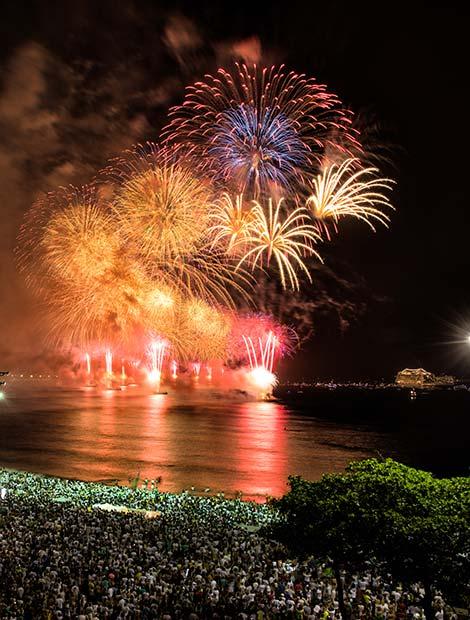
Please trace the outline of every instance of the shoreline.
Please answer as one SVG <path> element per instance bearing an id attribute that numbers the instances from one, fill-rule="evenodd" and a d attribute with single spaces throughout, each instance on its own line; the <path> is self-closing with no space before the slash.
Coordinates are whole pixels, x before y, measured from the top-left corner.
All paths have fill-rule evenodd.
<path id="1" fill-rule="evenodd" d="M 149 483 L 154 481 L 155 479 L 138 478 L 139 484 L 138 489 L 141 491 L 157 491 L 162 495 L 181 495 L 185 494 L 193 497 L 206 498 L 214 497 L 231 501 L 235 500 L 252 503 L 259 505 L 266 505 L 269 499 L 274 496 L 267 494 L 251 494 L 241 491 L 223 491 L 210 488 L 207 490 L 202 488 L 198 489 L 192 486 L 179 491 L 161 490 L 160 486 L 157 482 L 156 488 L 149 488 L 142 485 L 147 479 Z M 74 483 L 102 485 L 108 488 L 128 489 L 133 490 L 130 480 L 134 480 L 138 477 L 128 478 L 128 483 L 122 478 L 102 478 L 93 480 L 81 478 L 68 477 L 64 475 L 54 474 L 26 469 L 17 468 L 4 465 L 0 462 L 0 482 L 2 472 L 10 472 L 13 474 L 26 474 L 38 477 L 56 479 L 68 483 Z"/>
<path id="2" fill-rule="evenodd" d="M 125 508 L 130 511 L 169 512 L 184 515 L 190 510 L 197 512 L 202 520 L 224 519 L 228 524 L 249 527 L 260 527 L 276 521 L 276 512 L 267 504 L 244 499 L 227 497 L 220 493 L 212 495 L 206 494 L 200 495 L 185 491 L 177 494 L 156 489 L 118 485 L 72 479 L 10 468 L 0 467 L 0 488 L 6 489 L 7 496 L 11 494 L 17 499 L 28 501 L 38 494 L 45 500 L 53 504 L 71 504 L 74 509 L 85 509 L 96 508 L 104 504 Z"/>

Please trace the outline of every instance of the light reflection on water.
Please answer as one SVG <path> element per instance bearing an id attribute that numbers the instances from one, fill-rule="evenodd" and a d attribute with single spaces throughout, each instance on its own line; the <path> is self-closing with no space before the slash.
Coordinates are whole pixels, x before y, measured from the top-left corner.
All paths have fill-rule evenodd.
<path id="1" fill-rule="evenodd" d="M 273 402 L 255 402 L 241 405 L 237 419 L 238 425 L 236 452 L 237 465 L 235 469 L 239 478 L 236 482 L 240 490 L 249 488 L 252 495 L 274 495 L 273 489 L 278 489 L 280 483 L 284 485 L 288 474 L 287 456 L 288 452 L 286 425 L 287 413 L 283 405 Z"/>
<path id="2" fill-rule="evenodd" d="M 299 412 L 277 402 L 244 402 L 212 397 L 206 393 L 200 392 L 153 395 L 134 389 L 123 391 L 101 391 L 89 389 L 85 390 L 19 392 L 11 390 L 0 409 L 0 465 L 73 478 L 93 480 L 114 479 L 125 482 L 139 474 L 142 479 L 162 477 L 161 489 L 176 491 L 193 487 L 200 491 L 210 487 L 211 492 L 223 491 L 229 494 L 240 491 L 247 497 L 282 494 L 286 489 L 286 482 L 288 474 L 298 474 L 317 479 L 323 472 L 341 470 L 351 459 L 370 455 L 383 444 L 383 436 L 379 431 L 363 433 L 361 429 L 317 419 L 307 411 Z"/>

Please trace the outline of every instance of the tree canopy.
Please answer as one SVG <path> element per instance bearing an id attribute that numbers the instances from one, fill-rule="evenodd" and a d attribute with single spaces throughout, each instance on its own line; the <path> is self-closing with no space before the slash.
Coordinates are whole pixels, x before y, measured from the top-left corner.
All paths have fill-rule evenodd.
<path id="1" fill-rule="evenodd" d="M 354 570 L 371 561 L 381 563 L 398 579 L 406 583 L 423 582 L 426 593 L 424 604 L 429 610 L 433 588 L 441 590 L 450 603 L 462 604 L 462 598 L 469 597 L 470 551 L 470 478 L 437 479 L 432 474 L 409 467 L 389 459 L 381 460 L 370 459 L 351 463 L 343 474 L 326 474 L 318 482 L 311 482 L 294 475 L 289 478 L 290 491 L 280 499 L 273 502 L 284 518 L 272 533 L 296 552 L 330 560 L 339 578 L 339 569 Z"/>

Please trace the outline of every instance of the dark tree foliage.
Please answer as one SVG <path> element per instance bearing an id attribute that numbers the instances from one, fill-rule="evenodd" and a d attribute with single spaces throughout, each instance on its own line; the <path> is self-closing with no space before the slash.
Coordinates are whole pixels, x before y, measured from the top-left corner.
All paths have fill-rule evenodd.
<path id="1" fill-rule="evenodd" d="M 290 491 L 282 498 L 273 502 L 283 516 L 283 522 L 270 533 L 300 555 L 311 555 L 331 562 L 337 579 L 340 604 L 343 611 L 342 589 L 339 577 L 341 568 L 349 571 L 360 569 L 367 562 L 377 562 L 389 570 L 395 578 L 407 583 L 423 582 L 426 594 L 424 602 L 425 610 L 430 613 L 433 589 L 441 590 L 450 604 L 462 605 L 470 595 L 470 478 L 436 479 L 429 473 L 405 466 L 390 459 L 382 460 L 370 459 L 351 463 L 344 474 L 326 474 L 317 482 L 310 482 L 295 476 L 289 478 Z"/>

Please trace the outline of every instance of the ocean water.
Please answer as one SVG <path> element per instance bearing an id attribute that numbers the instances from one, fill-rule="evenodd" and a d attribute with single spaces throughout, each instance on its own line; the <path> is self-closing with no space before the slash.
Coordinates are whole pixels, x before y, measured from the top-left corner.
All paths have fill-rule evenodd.
<path id="1" fill-rule="evenodd" d="M 288 474 L 297 474 L 316 480 L 325 472 L 341 471 L 350 460 L 374 456 L 390 456 L 409 464 L 431 470 L 440 475 L 470 475 L 470 392 L 463 391 L 418 392 L 416 399 L 411 400 L 409 390 L 340 388 L 283 389 L 278 392 L 278 402 L 249 402 L 241 395 L 231 395 L 205 389 L 171 392 L 167 395 L 154 395 L 136 388 L 120 392 L 89 389 L 59 389 L 10 384 L 0 405 L 0 466 L 87 480 L 114 480 L 124 483 L 138 475 L 143 479 L 161 477 L 160 489 L 174 491 L 193 488 L 199 492 L 240 492 L 249 499 L 285 493 Z"/>

